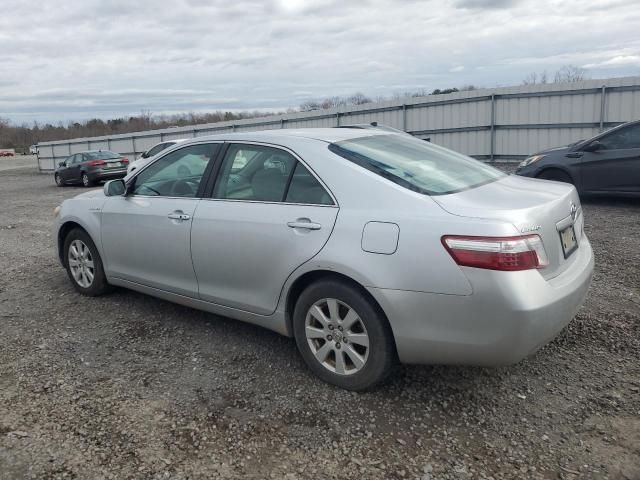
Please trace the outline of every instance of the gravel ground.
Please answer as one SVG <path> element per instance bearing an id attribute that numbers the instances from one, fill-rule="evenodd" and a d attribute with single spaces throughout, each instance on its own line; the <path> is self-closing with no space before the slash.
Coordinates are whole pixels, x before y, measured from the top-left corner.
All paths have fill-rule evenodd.
<path id="1" fill-rule="evenodd" d="M 142 478 L 146 479 L 255 478 L 363 478 L 414 479 L 521 478 L 561 479 L 584 478 L 640 479 L 640 202 L 632 200 L 585 200 L 586 228 L 594 246 L 597 266 L 588 300 L 575 319 L 555 341 L 530 358 L 512 367 L 495 369 L 430 366 L 400 368 L 388 384 L 373 392 L 356 395 L 318 382 L 303 365 L 293 341 L 257 327 L 196 311 L 122 289 L 102 298 L 85 298 L 76 294 L 53 253 L 50 229 L 53 207 L 84 189 L 55 187 L 51 177 L 25 168 L 0 171 L 0 384 L 0 478 Z"/>

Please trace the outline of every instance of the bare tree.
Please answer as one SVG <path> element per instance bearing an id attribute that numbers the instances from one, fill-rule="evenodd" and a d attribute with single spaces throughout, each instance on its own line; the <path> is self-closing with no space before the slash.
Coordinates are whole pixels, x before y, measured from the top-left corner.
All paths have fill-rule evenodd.
<path id="1" fill-rule="evenodd" d="M 554 79 L 554 83 L 570 83 L 579 82 L 584 80 L 588 78 L 587 71 L 583 68 L 573 65 L 565 65 L 558 70 L 555 74 Z"/>
<path id="2" fill-rule="evenodd" d="M 570 83 L 582 81 L 588 78 L 588 75 L 586 70 L 580 67 L 573 65 L 565 65 L 555 72 L 553 80 L 553 83 Z M 540 73 L 533 72 L 529 74 L 523 79 L 522 83 L 523 85 L 546 84 L 550 82 L 546 70 Z"/>
<path id="3" fill-rule="evenodd" d="M 319 103 L 316 101 L 305 101 L 300 105 L 299 110 L 302 112 L 306 112 L 315 110 L 319 110 L 321 108 Z"/>
<path id="4" fill-rule="evenodd" d="M 373 102 L 372 101 L 371 99 L 360 92 L 356 92 L 348 97 L 347 100 L 348 104 L 355 105 L 361 105 L 369 103 Z"/>
<path id="5" fill-rule="evenodd" d="M 522 84 L 525 85 L 544 84 L 548 83 L 548 76 L 546 70 L 540 73 L 533 72 L 529 74 L 523 79 Z"/>

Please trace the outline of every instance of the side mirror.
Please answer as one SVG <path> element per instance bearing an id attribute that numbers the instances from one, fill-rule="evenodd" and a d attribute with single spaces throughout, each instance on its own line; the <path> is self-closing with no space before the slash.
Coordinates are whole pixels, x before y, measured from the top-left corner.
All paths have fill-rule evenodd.
<path id="1" fill-rule="evenodd" d="M 58 164 L 59 167 L 64 167 L 66 166 L 66 162 L 64 161 L 60 162 Z"/>
<path id="2" fill-rule="evenodd" d="M 590 143 L 583 147 L 583 151 L 590 152 L 594 152 L 599 150 L 604 149 L 604 145 L 600 142 L 596 140 Z"/>
<path id="3" fill-rule="evenodd" d="M 116 180 L 111 180 L 105 183 L 104 188 L 104 192 L 105 196 L 121 196 L 125 195 L 126 191 L 126 185 L 123 179 L 114 179 Z"/>

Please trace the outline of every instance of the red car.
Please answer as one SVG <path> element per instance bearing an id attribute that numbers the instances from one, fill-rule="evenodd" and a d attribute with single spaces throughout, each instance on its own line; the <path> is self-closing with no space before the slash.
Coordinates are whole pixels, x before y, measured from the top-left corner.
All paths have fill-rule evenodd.
<path id="1" fill-rule="evenodd" d="M 15 154 L 14 152 L 8 151 L 0 151 L 0 157 L 5 157 L 14 156 Z"/>

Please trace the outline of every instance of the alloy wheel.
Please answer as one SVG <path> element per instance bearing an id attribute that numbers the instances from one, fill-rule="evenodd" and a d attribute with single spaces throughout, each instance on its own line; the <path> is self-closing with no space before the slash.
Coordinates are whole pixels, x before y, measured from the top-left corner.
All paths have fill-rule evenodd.
<path id="1" fill-rule="evenodd" d="M 305 333 L 307 341 L 312 353 L 320 364 L 333 373 L 341 375 L 351 375 L 362 370 L 366 364 L 369 354 L 369 337 L 365 325 L 355 310 L 345 303 L 334 298 L 324 298 L 313 304 L 306 315 L 305 326 Z"/>
<path id="2" fill-rule="evenodd" d="M 90 182 L 89 178 L 87 174 L 83 174 L 82 177 L 82 181 L 83 185 L 87 187 L 90 186 Z"/>
<path id="3" fill-rule="evenodd" d="M 71 273 L 74 279 L 79 286 L 83 288 L 89 288 L 92 284 L 95 277 L 95 265 L 89 248 L 83 241 L 76 239 L 70 244 L 68 254 L 68 260 Z"/>

